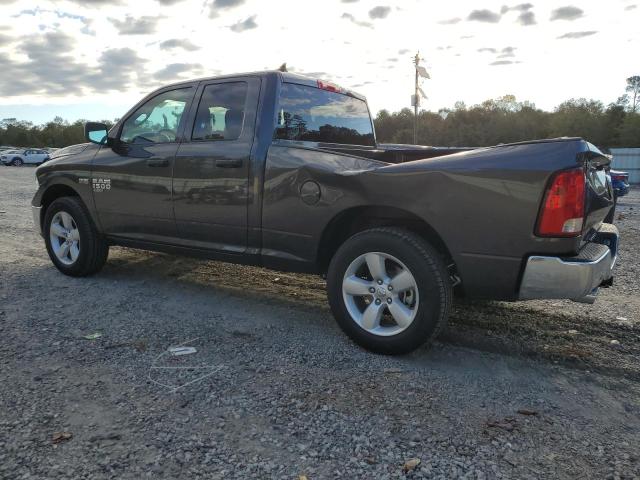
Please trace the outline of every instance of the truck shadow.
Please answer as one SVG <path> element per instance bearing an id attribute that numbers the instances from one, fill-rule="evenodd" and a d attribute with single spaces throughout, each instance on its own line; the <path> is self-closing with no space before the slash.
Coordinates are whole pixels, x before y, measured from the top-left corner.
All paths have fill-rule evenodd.
<path id="1" fill-rule="evenodd" d="M 562 301 L 525 303 L 457 301 L 453 306 L 448 327 L 439 340 L 445 344 L 487 352 L 551 362 L 582 370 L 595 371 L 609 375 L 640 380 L 640 367 L 636 360 L 640 354 L 640 337 L 637 325 L 604 321 L 595 314 L 590 315 L 586 305 L 584 313 L 568 308 L 572 303 Z M 252 301 L 284 305 L 303 312 L 324 313 L 330 321 L 331 316 L 326 299 L 325 282 L 319 276 L 276 272 L 261 268 L 223 263 L 116 248 L 105 269 L 99 276 L 112 279 L 125 278 L 145 278 L 151 281 L 163 280 L 208 289 L 213 289 Z M 410 355 L 415 358 L 429 354 L 426 347 Z M 621 344 L 613 346 L 609 339 L 621 339 Z"/>

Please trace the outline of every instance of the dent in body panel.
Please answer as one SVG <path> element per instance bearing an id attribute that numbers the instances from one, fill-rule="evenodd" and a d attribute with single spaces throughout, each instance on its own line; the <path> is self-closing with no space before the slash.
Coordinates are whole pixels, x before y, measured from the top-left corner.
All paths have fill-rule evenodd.
<path id="1" fill-rule="evenodd" d="M 315 263 L 319 240 L 325 227 L 334 216 L 348 208 L 366 204 L 365 193 L 361 186 L 361 177 L 369 172 L 386 164 L 381 162 L 350 156 L 292 146 L 272 145 L 267 155 L 263 195 L 262 241 L 263 254 L 292 259 L 301 262 Z M 314 204 L 304 203 L 300 187 L 310 180 L 320 185 L 320 197 Z"/>

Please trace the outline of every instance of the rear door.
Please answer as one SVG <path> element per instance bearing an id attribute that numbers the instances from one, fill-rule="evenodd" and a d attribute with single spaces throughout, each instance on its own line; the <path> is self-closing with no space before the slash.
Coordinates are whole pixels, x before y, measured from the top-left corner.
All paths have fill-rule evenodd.
<path id="1" fill-rule="evenodd" d="M 244 252 L 247 247 L 247 212 L 249 197 L 249 169 L 261 80 L 254 77 L 238 77 L 238 78 L 204 82 L 200 85 L 185 135 L 185 140 L 179 147 L 176 157 L 173 180 L 173 201 L 178 237 L 183 243 L 193 247 L 236 253 Z"/>
<path id="2" fill-rule="evenodd" d="M 127 238 L 161 242 L 174 237 L 176 233 L 172 202 L 171 182 L 176 152 L 183 132 L 191 102 L 196 89 L 194 85 L 161 91 L 144 102 L 123 120 L 114 147 L 103 146 L 94 158 L 91 182 L 98 216 L 104 231 L 108 234 Z"/>

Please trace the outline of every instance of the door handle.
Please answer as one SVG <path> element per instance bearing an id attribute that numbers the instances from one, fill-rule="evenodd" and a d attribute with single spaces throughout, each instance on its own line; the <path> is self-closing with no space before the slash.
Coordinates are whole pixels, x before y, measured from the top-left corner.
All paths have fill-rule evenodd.
<path id="1" fill-rule="evenodd" d="M 242 166 L 242 160 L 240 159 L 217 159 L 215 163 L 217 167 L 224 168 L 237 168 Z"/>
<path id="2" fill-rule="evenodd" d="M 152 167 L 165 167 L 169 166 L 169 160 L 165 159 L 149 159 L 151 160 L 147 160 L 147 166 Z"/>

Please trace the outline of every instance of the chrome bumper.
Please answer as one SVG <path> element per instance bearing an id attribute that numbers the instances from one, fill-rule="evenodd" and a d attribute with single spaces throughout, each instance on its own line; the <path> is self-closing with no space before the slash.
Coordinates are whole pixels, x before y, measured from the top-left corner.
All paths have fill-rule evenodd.
<path id="1" fill-rule="evenodd" d="M 527 260 L 521 284 L 519 298 L 523 300 L 536 299 L 569 299 L 580 302 L 593 303 L 599 286 L 610 284 L 613 276 L 612 271 L 616 261 L 619 232 L 613 224 L 603 224 L 591 242 L 587 243 L 578 256 L 568 258 L 544 256 L 531 256 Z"/>
<path id="2" fill-rule="evenodd" d="M 38 234 L 42 236 L 42 230 L 41 215 L 42 207 L 32 206 L 32 211 L 34 226 Z"/>

